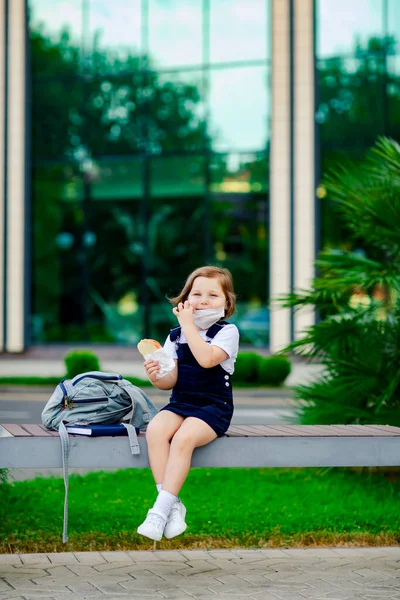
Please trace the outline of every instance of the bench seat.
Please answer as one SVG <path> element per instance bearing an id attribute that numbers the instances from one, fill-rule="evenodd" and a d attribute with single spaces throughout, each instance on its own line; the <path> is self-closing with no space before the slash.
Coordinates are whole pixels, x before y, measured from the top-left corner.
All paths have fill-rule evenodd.
<path id="1" fill-rule="evenodd" d="M 192 467 L 289 467 L 400 466 L 400 428 L 386 425 L 328 425 L 324 426 L 278 425 L 236 425 L 230 427 L 226 435 L 201 448 L 195 450 L 192 461 Z M 61 446 L 58 433 L 49 431 L 39 424 L 2 424 L 0 428 L 0 468 L 62 468 Z M 139 437 L 140 455 L 132 456 L 127 437 L 99 437 L 91 438 L 86 436 L 70 435 L 69 467 L 98 469 L 109 468 L 149 468 L 145 435 L 141 433 Z"/>

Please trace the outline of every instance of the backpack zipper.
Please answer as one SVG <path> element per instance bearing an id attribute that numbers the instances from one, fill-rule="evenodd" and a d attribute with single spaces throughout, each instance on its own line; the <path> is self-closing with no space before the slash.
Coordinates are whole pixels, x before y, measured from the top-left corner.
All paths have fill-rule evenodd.
<path id="1" fill-rule="evenodd" d="M 62 411 L 68 408 L 72 410 L 74 402 L 77 404 L 94 403 L 99 403 L 109 401 L 107 396 L 99 398 L 92 398 L 85 400 L 73 400 L 75 401 L 69 399 L 68 394 L 63 382 L 66 380 L 64 378 L 59 384 L 63 394 L 62 403 L 63 407 Z M 97 379 L 101 379 L 99 376 Z"/>

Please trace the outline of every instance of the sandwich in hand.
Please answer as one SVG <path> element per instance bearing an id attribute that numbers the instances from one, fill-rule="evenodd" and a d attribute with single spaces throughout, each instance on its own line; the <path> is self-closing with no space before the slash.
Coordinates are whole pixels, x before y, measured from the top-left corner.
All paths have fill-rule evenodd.
<path id="1" fill-rule="evenodd" d="M 138 350 L 146 360 L 153 360 L 159 363 L 160 367 L 160 371 L 156 373 L 156 378 L 159 379 L 163 377 L 175 368 L 175 360 L 168 354 L 164 350 L 158 341 L 151 339 L 142 339 L 137 345 Z"/>
<path id="2" fill-rule="evenodd" d="M 161 344 L 157 341 L 152 339 L 143 339 L 137 344 L 137 348 L 142 355 L 143 356 L 145 356 L 151 353 L 160 348 L 161 348 Z"/>

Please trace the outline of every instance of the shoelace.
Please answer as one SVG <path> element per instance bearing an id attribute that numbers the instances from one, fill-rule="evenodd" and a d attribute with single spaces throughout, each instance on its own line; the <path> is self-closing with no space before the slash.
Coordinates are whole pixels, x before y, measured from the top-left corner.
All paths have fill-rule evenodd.
<path id="1" fill-rule="evenodd" d="M 178 501 L 172 506 L 168 520 L 168 522 L 170 522 L 176 520 L 179 516 L 180 510 Z"/>
<path id="2" fill-rule="evenodd" d="M 160 528 L 164 526 L 164 521 L 163 517 L 154 512 L 150 512 L 147 516 L 147 519 L 150 524 Z"/>

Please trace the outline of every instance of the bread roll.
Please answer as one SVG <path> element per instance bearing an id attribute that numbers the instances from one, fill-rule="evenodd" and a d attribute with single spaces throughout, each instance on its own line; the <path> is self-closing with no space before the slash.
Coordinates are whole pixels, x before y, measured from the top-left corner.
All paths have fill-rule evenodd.
<path id="1" fill-rule="evenodd" d="M 161 344 L 157 341 L 152 339 L 142 339 L 137 345 L 137 347 L 142 356 L 145 356 L 151 353 L 160 348 L 161 348 Z"/>

